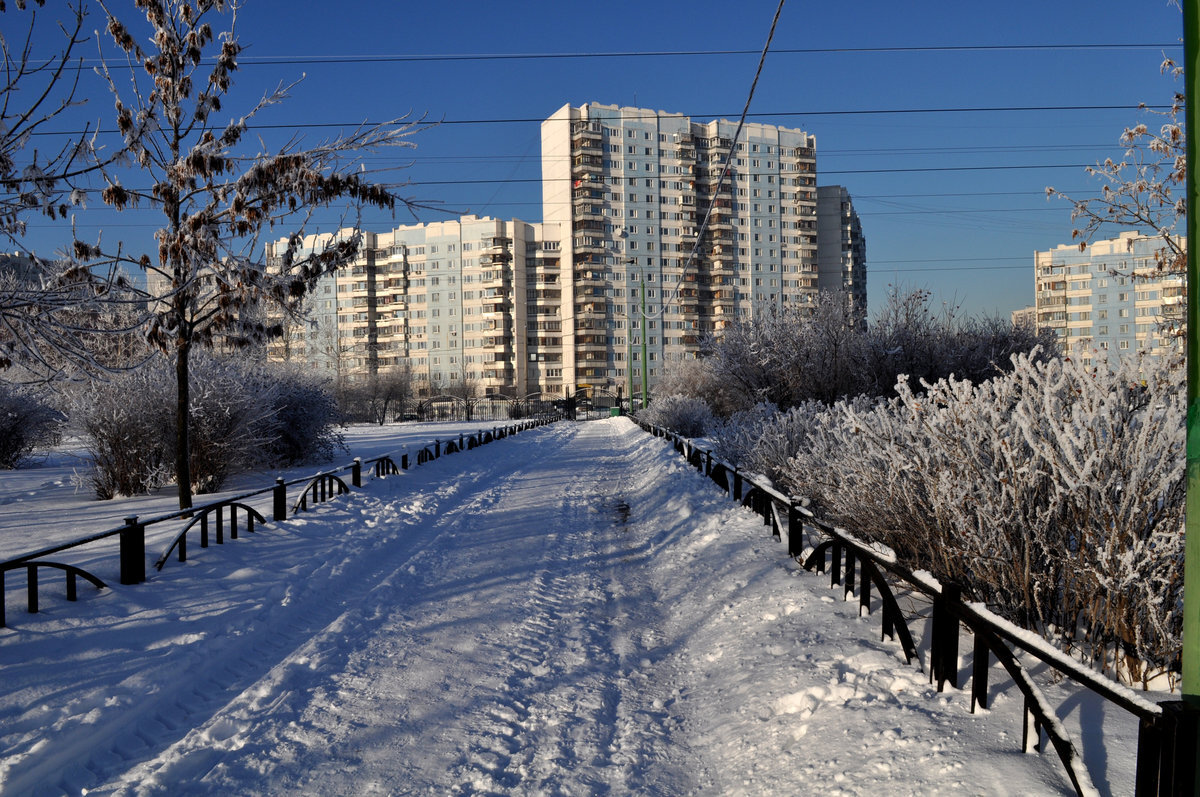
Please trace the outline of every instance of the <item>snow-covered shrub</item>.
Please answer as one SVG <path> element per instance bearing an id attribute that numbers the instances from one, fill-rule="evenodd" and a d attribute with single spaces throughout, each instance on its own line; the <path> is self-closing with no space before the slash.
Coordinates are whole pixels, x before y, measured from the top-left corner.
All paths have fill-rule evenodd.
<path id="1" fill-rule="evenodd" d="M 174 410 L 173 372 L 166 363 L 154 361 L 138 369 L 120 373 L 72 394 L 70 414 L 72 423 L 77 426 L 92 460 L 92 469 L 88 477 L 98 499 L 108 499 L 121 495 L 143 494 L 169 482 L 173 472 Z"/>
<path id="2" fill-rule="evenodd" d="M 653 396 L 658 397 L 679 395 L 703 398 L 716 415 L 724 417 L 746 409 L 746 394 L 715 373 L 712 359 L 687 356 L 668 360 L 661 379 L 653 387 Z"/>
<path id="3" fill-rule="evenodd" d="M 279 432 L 274 416 L 278 385 L 268 374 L 253 365 L 247 366 L 237 360 L 193 355 L 190 366 L 189 442 L 190 470 L 194 492 L 203 494 L 219 490 L 231 474 L 265 462 L 265 453 Z"/>
<path id="4" fill-rule="evenodd" d="M 662 392 L 701 397 L 724 418 L 766 402 L 786 410 L 812 400 L 830 404 L 839 399 L 856 395 L 891 396 L 899 378 L 906 375 L 914 388 L 952 375 L 975 382 L 998 375 L 1008 369 L 1012 355 L 1040 350 L 1042 360 L 1053 354 L 1054 341 L 1035 334 L 1028 326 L 1014 326 L 1009 321 L 960 319 L 950 310 L 935 311 L 926 291 L 893 292 L 877 320 L 868 327 L 853 313 L 844 294 L 826 293 L 813 308 L 790 308 L 739 321 L 706 342 L 703 359 L 668 362 Z"/>
<path id="5" fill-rule="evenodd" d="M 0 382 L 0 469 L 12 469 L 20 466 L 27 456 L 39 447 L 53 444 L 57 441 L 62 421 L 62 415 L 31 390 Z"/>
<path id="6" fill-rule="evenodd" d="M 219 490 L 231 474 L 258 465 L 284 465 L 329 458 L 342 443 L 335 400 L 323 384 L 293 368 L 268 366 L 215 357 L 193 355 L 190 368 L 190 466 L 194 491 L 204 493 Z M 160 358 L 135 371 L 119 374 L 75 396 L 71 417 L 80 427 L 93 461 L 91 483 L 99 498 L 145 493 L 174 480 L 175 456 L 174 370 L 171 364 Z"/>
<path id="7" fill-rule="evenodd" d="M 806 445 L 810 431 L 825 422 L 828 409 L 822 402 L 808 401 L 785 412 L 780 412 L 770 404 L 760 404 L 750 410 L 734 414 L 728 421 L 715 426 L 716 452 L 720 458 L 745 470 L 765 475 L 776 481 L 780 480 L 789 461 Z"/>
<path id="8" fill-rule="evenodd" d="M 1184 473 L 1184 393 L 1181 375 L 1162 364 L 1130 362 L 1115 373 L 1097 372 L 1071 360 L 1039 361 L 1037 355 L 1014 356 L 1011 374 L 978 384 L 952 379 L 924 385 L 920 394 L 902 379 L 895 398 L 870 406 L 839 401 L 809 430 L 802 446 L 781 471 L 788 490 L 811 498 L 818 513 L 859 535 L 891 546 L 905 564 L 963 584 L 972 595 L 1017 622 L 1087 651 L 1126 680 L 1135 681 L 1172 666 L 1179 649 Z"/>
<path id="9" fill-rule="evenodd" d="M 345 448 L 344 438 L 339 427 L 341 417 L 334 394 L 327 383 L 296 368 L 275 365 L 268 370 L 275 384 L 273 410 L 270 417 L 274 433 L 265 449 L 266 458 L 269 463 L 282 466 L 310 462 L 326 461 Z"/>
<path id="10" fill-rule="evenodd" d="M 666 428 L 686 437 L 697 437 L 706 434 L 713 421 L 712 411 L 702 399 L 692 397 L 675 395 L 657 398 L 645 409 L 638 413 L 639 420 L 658 426 Z"/>

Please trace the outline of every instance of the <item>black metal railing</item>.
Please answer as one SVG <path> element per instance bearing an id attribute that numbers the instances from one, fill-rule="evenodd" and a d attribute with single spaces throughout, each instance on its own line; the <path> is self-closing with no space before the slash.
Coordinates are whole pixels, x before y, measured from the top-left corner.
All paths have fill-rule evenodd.
<path id="1" fill-rule="evenodd" d="M 1024 698 L 1022 750 L 1043 751 L 1043 735 L 1050 741 L 1078 795 L 1096 792 L 1077 748 L 1052 707 L 1014 652 L 1023 652 L 1139 719 L 1135 783 L 1137 797 L 1190 793 L 1196 780 L 1197 712 L 1180 701 L 1155 703 L 1073 659 L 1044 640 L 1036 638 L 979 604 L 963 602 L 961 586 L 943 583 L 903 567 L 887 547 L 863 541 L 815 516 L 798 498 L 786 495 L 764 476 L 747 474 L 713 457 L 712 452 L 671 431 L 638 421 L 644 431 L 667 440 L 687 461 L 721 487 L 732 498 L 761 516 L 775 537 L 787 545 L 787 553 L 809 571 L 825 572 L 828 565 L 832 587 L 840 587 L 848 599 L 857 590 L 861 609 L 870 612 L 872 587 L 878 593 L 884 637 L 898 641 L 909 664 L 919 657 L 908 623 L 895 596 L 894 584 L 914 596 L 923 596 L 932 606 L 928 657 L 930 679 L 940 693 L 947 683 L 959 689 L 959 632 L 964 625 L 974 636 L 974 661 L 971 670 L 971 712 L 987 707 L 988 675 L 992 657 L 1003 666 Z"/>
<path id="2" fill-rule="evenodd" d="M 272 486 L 146 519 L 135 516 L 125 517 L 123 525 L 80 538 L 28 553 L 0 562 L 0 627 L 7 627 L 5 575 L 24 571 L 26 575 L 27 608 L 30 613 L 39 612 L 39 571 L 49 569 L 64 572 L 67 601 L 78 600 L 77 581 L 82 578 L 102 590 L 110 585 L 98 575 L 77 564 L 47 559 L 58 554 L 116 540 L 118 566 L 118 580 L 121 585 L 135 585 L 146 581 L 146 531 L 148 527 L 182 519 L 188 521 L 154 563 L 160 571 L 174 552 L 181 563 L 187 559 L 189 534 L 198 539 L 201 548 L 238 539 L 241 527 L 249 533 L 268 519 L 248 501 L 271 493 L 272 521 L 282 523 L 288 516 L 288 488 L 303 484 L 291 512 L 308 511 L 313 504 L 329 500 L 361 487 L 364 465 L 377 479 L 397 474 L 410 468 L 410 454 L 406 451 L 400 455 L 400 464 L 389 454 L 363 461 L 360 457 L 347 465 L 289 481 L 279 476 Z M 446 455 L 473 448 L 558 420 L 557 414 L 469 434 L 461 433 L 455 438 L 434 441 L 418 450 L 415 464 L 420 465 Z M 351 485 L 347 485 L 341 474 L 349 473 Z"/>

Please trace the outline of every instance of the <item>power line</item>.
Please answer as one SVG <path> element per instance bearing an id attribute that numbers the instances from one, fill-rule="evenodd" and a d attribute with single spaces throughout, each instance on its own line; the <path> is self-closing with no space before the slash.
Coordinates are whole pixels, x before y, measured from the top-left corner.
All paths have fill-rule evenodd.
<path id="1" fill-rule="evenodd" d="M 819 110 L 747 113 L 747 118 L 765 118 L 833 116 L 957 114 L 964 113 L 990 113 L 1120 111 L 1170 110 L 1170 105 L 1127 105 L 994 106 Z M 290 130 L 370 127 L 389 123 L 367 120 L 353 122 L 309 122 L 262 124 L 248 124 L 247 130 Z M 547 120 L 543 117 L 498 117 L 474 119 L 444 119 L 427 122 L 431 126 L 522 124 L 539 123 Z M 86 131 L 38 131 L 31 134 L 37 136 L 76 136 L 84 134 L 115 134 L 120 132 L 114 129 L 98 129 Z M 657 112 L 649 111 L 645 114 L 624 114 L 619 117 L 622 121 L 644 121 L 657 118 Z M 678 115 L 690 118 L 723 119 L 732 114 L 693 113 Z"/>
<path id="2" fill-rule="evenodd" d="M 240 56 L 238 64 L 247 66 L 462 62 L 467 61 L 568 60 L 730 56 L 760 55 L 757 49 L 706 49 L 702 50 L 534 52 L 528 53 L 452 53 L 291 56 Z M 1166 43 L 1072 43 L 977 45 L 933 45 L 862 47 L 789 48 L 770 50 L 773 55 L 830 55 L 933 53 L 1046 52 L 1120 50 L 1172 50 L 1181 48 L 1181 42 Z M 84 59 L 84 66 L 100 66 L 102 59 Z"/>

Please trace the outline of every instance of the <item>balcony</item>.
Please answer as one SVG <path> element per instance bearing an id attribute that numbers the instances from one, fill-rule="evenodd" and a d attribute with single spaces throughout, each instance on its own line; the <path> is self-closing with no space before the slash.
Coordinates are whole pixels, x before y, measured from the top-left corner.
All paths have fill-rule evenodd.
<path id="1" fill-rule="evenodd" d="M 607 286 L 607 281 L 604 277 L 602 272 L 587 270 L 578 270 L 575 275 L 575 283 L 576 287 L 598 287 L 603 288 Z"/>
<path id="2" fill-rule="evenodd" d="M 577 315 L 597 315 L 602 316 L 606 315 L 606 304 L 603 302 L 592 301 L 590 302 L 585 302 L 576 306 Z"/>
<path id="3" fill-rule="evenodd" d="M 581 153 L 595 153 L 599 154 L 603 152 L 602 134 L 598 131 L 591 130 L 587 128 L 572 132 L 572 147 L 573 151 Z"/>
<path id="4" fill-rule="evenodd" d="M 582 190 L 587 190 L 594 194 L 598 192 L 602 198 L 605 184 L 602 176 L 597 168 L 593 167 L 591 171 L 585 171 L 579 174 L 574 174 L 573 187 L 577 193 Z M 593 195 L 593 198 L 599 198 Z"/>
<path id="5" fill-rule="evenodd" d="M 603 222 L 604 219 L 603 206 L 591 203 L 584 203 L 582 204 L 576 204 L 573 216 L 573 220 L 580 221 Z"/>
<path id="6" fill-rule="evenodd" d="M 508 306 L 508 302 L 496 302 L 494 303 L 487 303 L 483 305 L 482 309 L 484 318 L 495 318 L 504 315 Z"/>
<path id="7" fill-rule="evenodd" d="M 577 155 L 572 160 L 572 174 L 580 174 L 591 171 L 596 171 L 600 170 L 603 164 L 603 158 L 598 155 Z"/>
<path id="8" fill-rule="evenodd" d="M 585 237 L 576 237 L 573 241 L 573 247 L 575 252 L 581 254 L 604 254 L 608 251 L 603 239 L 590 236 Z"/>

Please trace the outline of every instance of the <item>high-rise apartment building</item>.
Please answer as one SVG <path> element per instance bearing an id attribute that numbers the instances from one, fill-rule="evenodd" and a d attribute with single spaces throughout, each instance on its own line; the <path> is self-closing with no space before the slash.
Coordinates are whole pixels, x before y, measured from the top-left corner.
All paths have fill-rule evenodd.
<path id="1" fill-rule="evenodd" d="M 815 139 L 803 131 L 758 124 L 746 124 L 734 144 L 736 124 L 726 121 L 694 122 L 683 115 L 593 104 L 562 108 L 542 123 L 542 223 L 465 216 L 457 220 L 397 227 L 388 233 L 365 233 L 360 261 L 319 284 L 312 296 L 310 319 L 272 347 L 272 358 L 299 360 L 338 379 L 360 379 L 404 367 L 431 393 L 460 387 L 474 393 L 573 395 L 581 390 L 636 391 L 644 378 L 652 386 L 672 359 L 697 355 L 702 339 L 734 322 L 788 306 L 812 307 L 819 289 L 845 290 L 865 316 L 865 247 L 859 222 L 845 188 L 816 189 Z"/>
<path id="2" fill-rule="evenodd" d="M 1113 362 L 1117 358 L 1136 353 L 1158 356 L 1178 349 L 1181 339 L 1173 331 L 1183 319 L 1184 275 L 1158 271 L 1155 254 L 1163 247 L 1162 239 L 1127 230 L 1117 238 L 1092 242 L 1081 250 L 1077 244 L 1062 245 L 1035 254 L 1036 290 L 1036 322 L 1039 329 L 1051 329 L 1056 333 L 1064 352 L 1090 365 L 1095 360 Z"/>
<path id="3" fill-rule="evenodd" d="M 576 107 L 567 104 L 542 123 L 543 220 L 564 230 L 561 261 L 564 290 L 574 297 L 563 318 L 564 372 L 570 384 L 616 389 L 641 375 L 644 367 L 652 384 L 670 359 L 696 355 L 702 336 L 717 332 L 737 318 L 747 319 L 785 305 L 812 306 L 818 289 L 815 138 L 800 130 L 753 123 L 745 125 L 735 145 L 736 124 L 725 120 L 696 122 L 680 114 L 591 103 Z M 643 284 L 646 324 L 641 325 Z M 640 362 L 644 335 L 647 363 Z M 727 157 L 731 160 L 728 174 L 721 176 Z"/>
<path id="4" fill-rule="evenodd" d="M 554 229 L 548 241 L 540 224 L 466 216 L 451 221 L 401 226 L 387 233 L 365 232 L 360 258 L 352 265 L 322 279 L 313 292 L 307 320 L 272 346 L 271 358 L 303 362 L 335 379 L 359 380 L 404 366 L 427 392 L 466 388 L 471 393 L 525 394 L 531 392 L 563 393 L 558 238 Z"/>
<path id="5" fill-rule="evenodd" d="M 822 291 L 843 291 L 846 295 L 853 311 L 865 329 L 867 308 L 866 244 L 858 214 L 855 210 L 848 189 L 837 185 L 817 187 L 817 234 L 818 288 Z"/>

